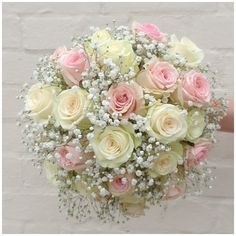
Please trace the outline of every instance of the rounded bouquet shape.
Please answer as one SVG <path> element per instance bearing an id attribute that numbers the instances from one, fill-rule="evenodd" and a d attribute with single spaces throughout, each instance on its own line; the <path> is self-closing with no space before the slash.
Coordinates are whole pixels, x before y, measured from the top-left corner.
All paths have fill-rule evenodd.
<path id="1" fill-rule="evenodd" d="M 184 37 L 179 41 L 175 35 L 168 35 L 153 24 L 143 24 L 136 22 L 131 27 L 122 26 L 102 29 L 90 28 L 93 32 L 86 36 L 74 37 L 72 48 L 60 47 L 50 55 L 40 58 L 32 77 L 36 82 L 31 86 L 25 84 L 19 97 L 24 100 L 25 106 L 19 115 L 19 124 L 22 129 L 22 140 L 30 152 L 34 154 L 34 164 L 42 168 L 50 182 L 58 189 L 60 208 L 67 207 L 67 213 L 81 220 L 94 212 L 101 220 L 121 222 L 120 216 L 125 218 L 143 215 L 146 208 L 161 202 L 198 192 L 205 186 L 210 187 L 212 178 L 211 170 L 207 165 L 207 154 L 215 141 L 214 132 L 220 128 L 219 123 L 226 113 L 226 101 L 222 98 L 217 98 L 215 94 L 216 81 L 215 74 L 209 67 L 202 64 L 204 53 L 191 40 Z"/>

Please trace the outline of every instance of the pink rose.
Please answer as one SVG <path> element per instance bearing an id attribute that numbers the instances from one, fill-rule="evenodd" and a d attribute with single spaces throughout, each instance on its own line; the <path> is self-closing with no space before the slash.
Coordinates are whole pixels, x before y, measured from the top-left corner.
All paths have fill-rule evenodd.
<path id="1" fill-rule="evenodd" d="M 211 147 L 211 143 L 207 141 L 203 141 L 203 142 L 196 143 L 192 148 L 191 146 L 187 149 L 186 153 L 186 157 L 185 166 L 188 167 L 194 167 L 198 166 L 201 161 L 205 160 L 208 154 Z"/>
<path id="2" fill-rule="evenodd" d="M 193 105 L 200 107 L 200 106 L 209 102 L 211 98 L 210 84 L 209 83 L 207 79 L 200 73 L 196 72 L 192 69 L 191 71 L 185 74 L 181 84 L 182 90 L 182 97 L 183 101 L 188 103 L 189 101 L 193 103 Z"/>
<path id="3" fill-rule="evenodd" d="M 50 57 L 51 60 L 57 60 L 64 54 L 68 52 L 66 48 L 67 47 L 59 47 L 59 49 L 58 47 Z"/>
<path id="4" fill-rule="evenodd" d="M 168 200 L 172 200 L 177 198 L 183 195 L 185 191 L 186 186 L 183 182 L 182 184 L 178 184 L 170 186 L 170 187 L 167 192 L 166 195 L 165 199 L 166 198 Z"/>
<path id="5" fill-rule="evenodd" d="M 56 148 L 59 155 L 59 159 L 58 162 L 61 167 L 68 171 L 74 170 L 80 172 L 86 169 L 87 165 L 86 166 L 86 161 L 93 158 L 94 153 L 91 152 L 87 153 L 77 151 L 73 145 L 67 144 L 67 145 Z"/>
<path id="6" fill-rule="evenodd" d="M 135 113 L 139 110 L 143 100 L 142 101 L 143 95 L 143 91 L 141 87 L 136 83 L 134 82 L 129 84 L 122 82 L 121 83 L 115 84 L 110 87 L 108 91 L 108 98 L 110 101 L 110 107 L 113 112 L 117 112 L 121 114 L 123 118 L 128 118 L 131 113 Z"/>
<path id="7" fill-rule="evenodd" d="M 141 24 L 137 22 L 134 22 L 132 26 L 133 31 L 142 32 L 146 34 L 149 38 L 158 42 L 166 42 L 167 40 L 167 34 L 161 32 L 159 28 L 156 25 L 152 24 Z"/>
<path id="8" fill-rule="evenodd" d="M 83 51 L 83 49 L 76 47 L 78 48 L 74 48 L 61 56 L 59 60 L 59 62 L 62 72 L 65 81 L 68 85 L 72 87 L 74 85 L 79 85 L 82 78 L 81 74 L 84 72 L 88 71 L 90 67 L 89 65 L 89 61 L 87 56 Z"/>
<path id="9" fill-rule="evenodd" d="M 176 82 L 179 75 L 178 71 L 175 68 L 175 67 L 170 64 L 166 62 L 161 62 L 156 58 L 151 60 L 150 61 L 147 68 L 139 73 L 137 77 L 137 83 L 143 87 L 146 91 L 146 92 L 155 94 L 160 95 L 161 95 L 165 92 L 171 93 L 172 92 L 176 89 Z"/>
<path id="10" fill-rule="evenodd" d="M 122 196 L 127 195 L 127 194 L 132 192 L 133 188 L 131 182 L 133 175 L 129 174 L 124 174 L 126 175 L 119 175 L 114 178 L 112 182 L 109 182 L 108 187 L 109 187 L 109 191 L 112 195 L 117 196 Z M 123 182 L 124 178 L 126 180 Z"/>

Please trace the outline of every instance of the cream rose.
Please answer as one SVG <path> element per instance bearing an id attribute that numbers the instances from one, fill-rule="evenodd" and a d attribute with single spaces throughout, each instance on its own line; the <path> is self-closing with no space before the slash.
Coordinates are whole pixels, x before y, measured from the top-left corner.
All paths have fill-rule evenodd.
<path id="1" fill-rule="evenodd" d="M 95 60 L 97 55 L 97 53 L 95 52 L 101 53 L 101 50 L 105 51 L 104 50 L 106 49 L 107 43 L 112 40 L 112 36 L 111 35 L 107 30 L 103 29 L 95 32 L 93 34 L 91 37 L 91 38 L 90 42 L 84 42 L 84 46 L 87 53 L 90 57 L 91 60 Z"/>
<path id="2" fill-rule="evenodd" d="M 104 29 L 102 30 L 97 31 L 92 35 L 91 40 L 91 44 L 92 42 L 93 46 L 96 46 L 98 50 L 102 47 L 107 45 L 107 43 L 109 43 L 112 39 L 111 35 L 107 30 Z"/>
<path id="3" fill-rule="evenodd" d="M 158 159 L 154 160 L 150 172 L 151 177 L 155 178 L 156 177 L 166 175 L 174 172 L 177 171 L 178 159 L 178 157 L 176 153 L 171 151 L 169 152 L 161 152 Z"/>
<path id="4" fill-rule="evenodd" d="M 117 65 L 120 69 L 121 74 L 125 74 L 129 72 L 130 68 L 134 69 L 134 70 L 137 74 L 138 69 L 138 65 L 136 61 L 136 55 L 133 50 L 132 46 L 129 41 L 123 40 L 110 40 L 106 45 L 106 47 L 103 47 L 98 50 L 98 57 L 101 64 L 104 65 L 104 59 L 112 59 L 112 62 Z"/>
<path id="5" fill-rule="evenodd" d="M 88 120 L 85 115 L 89 108 L 90 102 L 87 98 L 88 93 L 84 90 L 78 87 L 74 87 L 74 88 L 66 90 L 65 90 L 58 95 L 56 104 L 54 112 L 56 120 L 64 129 L 70 129 L 74 122 L 78 127 L 82 128 L 87 127 L 89 123 Z"/>
<path id="6" fill-rule="evenodd" d="M 56 163 L 52 163 L 52 162 L 46 160 L 45 162 L 44 160 L 43 167 L 45 171 L 46 175 L 46 176 L 49 182 L 56 187 L 58 187 L 60 184 L 60 182 L 57 177 L 58 175 L 58 171 L 59 173 L 60 169 Z"/>
<path id="7" fill-rule="evenodd" d="M 30 115 L 36 122 L 41 121 L 47 120 L 50 115 L 52 115 L 54 103 L 56 97 L 60 90 L 58 87 L 46 85 L 38 84 L 34 84 L 29 90 L 27 96 L 26 94 L 25 106 L 26 110 L 30 111 Z"/>
<path id="8" fill-rule="evenodd" d="M 185 138 L 187 140 L 191 142 L 195 141 L 195 140 L 201 136 L 206 125 L 205 119 L 205 115 L 204 111 L 200 110 L 201 109 L 194 108 L 189 112 L 187 117 L 188 129 L 187 134 Z"/>
<path id="9" fill-rule="evenodd" d="M 143 97 L 143 91 L 141 87 L 136 83 L 134 82 L 129 84 L 122 82 L 120 82 L 120 83 L 112 85 L 109 89 L 108 91 L 108 95 L 107 95 L 110 102 L 111 111 L 113 112 L 117 112 L 121 114 L 123 118 L 127 118 L 132 113 L 137 113 L 142 109 L 144 104 L 142 103 L 144 102 Z"/>
<path id="10" fill-rule="evenodd" d="M 187 65 L 191 67 L 194 67 L 200 64 L 204 57 L 204 55 L 203 51 L 196 46 L 192 41 L 185 37 L 184 37 L 179 41 L 175 35 L 172 35 L 171 38 L 172 48 L 169 50 L 170 54 L 178 54 L 183 57 L 187 60 Z"/>
<path id="11" fill-rule="evenodd" d="M 167 144 L 175 141 L 178 140 L 184 139 L 185 136 L 187 132 L 187 123 L 185 114 L 181 111 L 178 107 L 171 104 L 165 104 L 161 105 L 155 104 L 148 110 L 146 128 L 149 135 L 154 137 L 161 142 Z"/>
<path id="12" fill-rule="evenodd" d="M 179 75 L 177 69 L 176 71 L 175 67 L 168 63 L 159 61 L 157 58 L 152 58 L 147 64 L 146 69 L 141 71 L 138 75 L 136 80 L 138 84 L 142 86 L 147 93 L 152 93 L 156 95 L 161 96 L 166 93 L 171 93 L 175 90 L 177 85 L 176 86 L 177 79 Z"/>
<path id="13" fill-rule="evenodd" d="M 92 146 L 95 154 L 97 163 L 104 167 L 113 168 L 118 167 L 130 159 L 134 148 L 138 146 L 138 143 L 132 132 L 131 128 L 127 126 L 113 127 L 115 126 L 107 126 L 104 130 L 99 128 L 95 129 L 94 139 L 89 140 Z"/>

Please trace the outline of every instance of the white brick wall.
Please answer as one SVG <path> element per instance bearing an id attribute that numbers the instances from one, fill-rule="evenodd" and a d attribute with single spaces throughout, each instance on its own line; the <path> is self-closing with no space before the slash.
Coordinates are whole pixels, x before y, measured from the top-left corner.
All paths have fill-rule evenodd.
<path id="1" fill-rule="evenodd" d="M 3 3 L 3 10 L 3 233 L 10 233 L 137 233 L 233 233 L 233 134 L 219 133 L 219 142 L 215 147 L 210 156 L 211 164 L 217 166 L 216 174 L 217 178 L 213 190 L 206 190 L 203 196 L 189 199 L 185 201 L 181 200 L 171 202 L 165 214 L 160 208 L 153 208 L 147 211 L 147 216 L 132 220 L 123 225 L 103 224 L 93 219 L 81 224 L 73 220 L 66 221 L 63 214 L 58 213 L 56 192 L 47 182 L 44 175 L 39 177 L 38 171 L 32 166 L 29 160 L 30 156 L 25 151 L 20 142 L 19 130 L 15 126 L 16 114 L 23 105 L 14 99 L 21 85 L 28 80 L 39 56 L 52 51 L 56 47 L 62 45 L 70 45 L 70 37 L 75 34 L 87 32 L 90 25 L 104 26 L 115 18 L 119 24 L 129 24 L 134 20 L 142 22 L 151 22 L 157 24 L 164 32 L 175 33 L 179 36 L 186 35 L 194 41 L 206 52 L 206 61 L 211 63 L 219 72 L 219 79 L 223 81 L 228 97 L 233 97 L 233 3 L 227 3 Z"/>

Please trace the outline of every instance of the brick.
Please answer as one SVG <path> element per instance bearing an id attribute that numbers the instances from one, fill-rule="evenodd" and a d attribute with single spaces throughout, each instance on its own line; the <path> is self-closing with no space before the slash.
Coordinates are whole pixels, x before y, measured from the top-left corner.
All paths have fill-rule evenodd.
<path id="1" fill-rule="evenodd" d="M 152 207 L 146 212 L 146 216 L 132 220 L 123 225 L 115 226 L 109 231 L 114 233 L 121 230 L 127 233 L 153 233 L 157 234 L 162 233 L 180 234 L 207 233 L 216 233 L 217 229 L 214 230 L 214 224 L 221 221 L 224 222 L 224 215 L 228 215 L 227 222 L 228 220 L 227 227 L 222 228 L 224 231 L 224 233 L 233 233 L 233 209 L 231 209 L 233 205 L 233 199 L 226 200 L 220 199 L 215 200 L 211 198 L 208 199 L 199 197 L 195 198 L 194 197 L 184 200 L 180 199 L 176 201 L 169 201 L 166 212 L 163 208 L 156 207 Z M 142 225 L 142 227 L 137 227 L 138 225 Z M 147 228 L 143 226 L 147 224 Z"/>
<path id="2" fill-rule="evenodd" d="M 21 154 L 26 152 L 26 150 L 24 146 L 21 142 L 21 138 L 20 131 L 19 127 L 16 126 L 15 122 L 10 122 L 6 123 L 4 122 L 2 126 L 2 134 L 4 138 L 3 139 L 2 147 L 3 149 L 3 157 L 7 157 L 8 154 L 13 152 L 17 154 L 20 156 Z"/>
<path id="3" fill-rule="evenodd" d="M 11 205 L 14 210 L 6 211 L 3 210 L 3 216 L 8 219 L 17 220 L 19 215 L 21 215 L 20 219 L 25 221 L 31 219 L 31 221 L 27 224 L 25 232 L 30 233 L 36 232 L 49 233 L 51 222 L 58 222 L 59 228 L 55 229 L 53 223 L 52 225 L 54 233 L 104 233 L 108 232 L 113 233 L 164 233 L 216 233 L 219 231 L 214 230 L 214 224 L 223 220 L 226 215 L 227 217 L 227 222 L 226 227 L 221 228 L 217 227 L 222 233 L 232 233 L 233 229 L 233 199 L 220 199 L 204 198 L 198 197 L 185 200 L 169 201 L 167 211 L 162 210 L 158 207 L 153 207 L 148 210 L 145 217 L 141 217 L 130 221 L 123 225 L 109 224 L 101 225 L 92 218 L 88 221 L 82 224 L 77 224 L 77 228 L 73 222 L 76 220 L 70 219 L 68 223 L 62 220 L 63 215 L 60 216 L 58 212 L 53 212 L 56 210 L 54 197 L 33 195 L 20 195 L 16 198 L 3 195 L 3 207 L 7 204 Z M 38 223 L 43 219 L 47 222 L 46 226 L 47 231 L 39 228 L 42 224 Z M 35 227 L 31 226 L 35 221 Z M 137 226 L 142 224 L 142 228 Z M 47 212 L 51 209 L 50 213 Z M 183 222 L 185 223 L 183 227 Z"/>
<path id="4" fill-rule="evenodd" d="M 224 207 L 220 207 L 217 209 L 218 213 L 220 216 L 217 220 L 216 222 L 211 229 L 210 232 L 211 233 L 217 232 L 219 234 L 232 233 L 234 232 L 234 228 L 232 222 L 234 215 L 233 211 L 229 209 L 234 206 L 230 205 L 226 205 L 224 209 Z M 226 219 L 228 220 L 223 220 Z"/>
<path id="5" fill-rule="evenodd" d="M 86 26 L 85 25 L 86 31 L 86 33 L 90 33 L 88 29 L 89 29 L 90 26 L 96 26 L 94 27 L 104 28 L 108 25 L 112 28 L 114 24 L 113 21 L 115 21 L 115 25 L 119 26 L 120 25 L 131 25 L 132 21 L 130 16 L 128 15 L 122 15 L 122 17 L 120 17 L 120 13 L 115 13 L 111 15 L 100 15 L 96 20 L 96 21 L 91 17 L 86 17 L 86 19 L 84 23 Z"/>
<path id="6" fill-rule="evenodd" d="M 90 2 L 84 3 L 69 3 L 71 4 L 65 3 L 55 3 L 51 2 L 45 3 L 34 3 L 30 2 L 32 3 L 4 3 L 3 6 L 3 13 L 8 14 L 12 14 L 12 13 L 16 14 L 25 15 L 75 15 L 87 13 L 98 13 L 100 10 L 102 4 L 97 2 L 98 3 L 88 3 Z"/>
<path id="7" fill-rule="evenodd" d="M 24 231 L 24 222 L 19 220 L 9 220 L 3 219 L 2 228 L 2 233 L 5 234 L 22 234 Z"/>
<path id="8" fill-rule="evenodd" d="M 150 22 L 155 24 L 160 27 L 161 31 L 170 34 L 176 34 L 178 38 L 185 36 L 191 39 L 197 45 L 204 50 L 209 49 L 217 49 L 228 48 L 233 49 L 233 20 L 232 16 L 228 15 L 223 16 L 211 14 L 207 15 L 199 15 L 197 16 L 184 14 L 186 15 L 155 15 L 155 17 L 151 14 L 144 15 L 133 14 L 133 13 L 129 15 L 134 20 L 141 22 Z M 225 33 L 218 33 L 223 32 Z"/>
<path id="9" fill-rule="evenodd" d="M 44 52 L 35 54 L 29 53 L 28 53 L 21 51 L 15 51 L 3 50 L 3 76 L 4 80 L 3 81 L 3 85 L 8 84 L 6 85 L 16 84 L 21 86 L 22 85 L 27 82 L 30 82 L 30 78 L 34 69 L 35 69 L 39 57 L 44 55 Z M 51 51 L 48 51 L 48 55 L 49 53 Z M 19 73 L 20 70 L 20 75 Z"/>
<path id="10" fill-rule="evenodd" d="M 60 232 L 61 224 L 63 223 L 59 222 L 51 222 L 49 223 L 45 221 L 43 222 L 30 222 L 25 225 L 24 230 L 24 234 L 55 234 L 55 232 L 59 233 Z"/>
<path id="11" fill-rule="evenodd" d="M 160 15 L 165 14 L 186 14 L 186 12 L 189 14 L 197 14 L 207 12 L 207 13 L 212 12 L 216 12 L 218 8 L 218 7 L 217 3 L 172 3 L 166 3 L 160 2 L 156 3 L 152 2 L 143 2 L 135 3 L 127 2 L 125 3 L 104 3 L 103 8 L 102 6 L 102 11 L 104 14 L 123 13 L 128 14 L 132 13 L 145 14 L 149 15 L 150 14 L 156 14 Z"/>
<path id="12" fill-rule="evenodd" d="M 89 26 L 93 25 L 101 27 L 106 27 L 106 23 L 112 24 L 112 20 L 111 17 L 103 16 L 99 17 L 96 21 L 90 16 L 75 16 L 73 17 L 46 17 L 42 18 L 32 17 L 28 17 L 23 20 L 23 30 L 24 48 L 32 50 L 33 49 L 43 50 L 48 49 L 54 49 L 60 46 L 60 45 L 64 45 L 71 46 L 71 37 L 77 35 L 83 35 L 89 32 Z M 120 24 L 127 23 L 130 19 L 124 15 L 123 19 L 118 22 Z M 45 40 L 44 41 L 45 37 L 50 37 L 50 40 Z M 37 28 L 37 30 L 34 29 Z"/>
<path id="13" fill-rule="evenodd" d="M 211 51 L 206 50 L 205 53 L 205 57 L 204 62 L 207 62 L 211 64 L 211 68 L 215 70 L 217 70 L 217 77 L 219 86 L 219 90 L 223 93 L 225 90 L 228 94 L 228 97 L 233 97 L 233 91 L 231 88 L 234 82 L 234 80 L 233 76 L 234 70 L 233 49 L 228 49 L 230 50 L 213 50 L 215 51 L 209 50 Z"/>
<path id="14" fill-rule="evenodd" d="M 49 221 L 55 220 L 56 221 L 60 220 L 63 216 L 59 212 L 57 206 L 57 195 L 46 195 L 40 194 L 40 195 L 12 193 L 13 194 L 8 194 L 4 193 L 3 196 L 3 218 L 13 220 L 21 220 L 35 222 L 39 220 L 46 219 Z"/>
<path id="15" fill-rule="evenodd" d="M 209 165 L 214 166 L 215 166 L 218 168 L 223 167 L 227 167 L 227 168 L 231 167 L 232 169 L 234 160 L 233 156 L 234 148 L 234 138 L 232 133 L 218 132 L 217 131 L 216 139 L 217 137 L 217 142 L 213 147 L 209 154 L 208 161 L 209 161 Z"/>
<path id="16" fill-rule="evenodd" d="M 23 20 L 23 32 L 24 48 L 29 49 L 53 49 L 58 47 L 61 45 L 69 45 L 71 36 L 73 36 L 79 28 L 79 22 L 74 20 L 70 17 L 62 18 L 58 17 L 44 18 L 28 17 Z M 51 40 L 47 40 L 48 37 Z"/>
<path id="17" fill-rule="evenodd" d="M 234 171 L 232 167 L 231 168 L 227 168 L 219 167 L 215 170 L 213 170 L 214 176 L 216 176 L 216 180 L 212 182 L 212 189 L 203 189 L 203 196 L 214 197 L 218 197 L 233 198 L 234 194 Z M 226 183 L 227 181 L 227 185 Z"/>
<path id="18" fill-rule="evenodd" d="M 3 118 L 15 118 L 17 114 L 23 107 L 23 101 L 21 100 L 17 100 L 16 97 L 19 93 L 21 86 L 7 86 L 9 87 L 4 87 L 3 92 L 3 96 L 2 94 L 3 100 Z M 14 123 L 13 125 L 15 125 Z"/>
<path id="19" fill-rule="evenodd" d="M 218 5 L 218 14 L 228 15 L 232 15 L 232 17 L 234 13 L 233 8 L 234 10 L 234 6 L 233 2 L 227 2 L 229 3 L 223 2 L 219 2 Z"/>
<path id="20" fill-rule="evenodd" d="M 2 44 L 3 48 L 20 48 L 21 46 L 21 31 L 20 22 L 20 18 L 16 16 L 3 16 L 2 20 L 3 34 L 3 39 Z"/>
<path id="21" fill-rule="evenodd" d="M 21 162 L 18 158 L 12 155 L 3 155 L 2 166 L 3 164 L 2 172 L 3 184 L 2 189 L 3 187 L 3 192 L 15 192 L 19 191 L 22 187 L 23 182 L 22 181 Z"/>
<path id="22" fill-rule="evenodd" d="M 57 190 L 53 185 L 49 183 L 47 179 L 44 170 L 40 176 L 40 171 L 35 167 L 34 167 L 29 159 L 33 157 L 30 155 L 28 155 L 28 159 L 22 159 L 21 161 L 21 165 L 20 167 L 22 171 L 22 182 L 23 184 L 22 188 L 23 188 L 21 192 L 28 192 L 34 194 L 52 194 L 56 195 L 57 194 Z"/>

